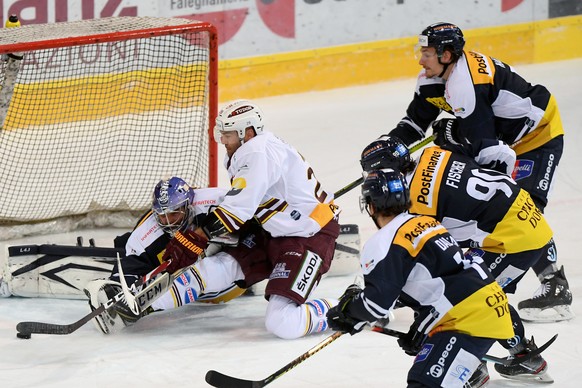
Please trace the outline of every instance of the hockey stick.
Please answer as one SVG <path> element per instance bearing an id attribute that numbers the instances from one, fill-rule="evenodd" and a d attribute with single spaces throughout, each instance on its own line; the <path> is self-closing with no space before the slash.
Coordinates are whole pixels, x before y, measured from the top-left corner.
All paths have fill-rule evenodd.
<path id="1" fill-rule="evenodd" d="M 360 177 L 334 193 L 334 198 L 336 199 L 342 196 L 356 187 L 363 183 L 365 177 Z M 431 142 L 435 139 L 435 135 L 432 135 L 419 142 L 414 145 L 409 149 L 409 153 L 411 154 L 417 151 Z"/>
<path id="2" fill-rule="evenodd" d="M 557 338 L 558 334 L 556 334 L 541 346 L 534 350 L 522 356 L 511 358 L 498 357 L 486 354 L 482 358 L 483 361 L 488 361 L 493 363 L 507 366 L 511 366 L 520 364 L 527 361 L 541 353 L 551 345 Z M 401 338 L 407 334 L 402 332 L 382 327 L 377 326 L 373 326 L 371 329 L 372 331 L 398 338 Z"/>
<path id="3" fill-rule="evenodd" d="M 144 288 L 136 292 L 134 287 L 130 288 L 127 284 L 119 256 L 117 258 L 120 282 L 125 300 L 129 308 L 134 314 L 139 316 L 144 311 L 163 294 L 169 290 L 174 280 L 180 277 L 185 272 L 191 268 L 189 265 L 171 274 L 166 272 L 159 276 Z"/>
<path id="4" fill-rule="evenodd" d="M 210 385 L 217 387 L 257 388 L 263 387 L 269 384 L 307 359 L 340 337 L 345 333 L 340 332 L 336 332 L 325 339 L 309 350 L 266 378 L 261 380 L 247 380 L 229 376 L 213 370 L 208 371 L 205 377 L 205 381 Z"/>
<path id="5" fill-rule="evenodd" d="M 70 324 L 54 324 L 48 323 L 27 321 L 18 323 L 16 327 L 19 334 L 24 338 L 28 337 L 32 334 L 44 334 L 67 335 L 72 333 L 117 303 L 124 298 L 124 294 L 122 290 L 112 298 L 79 320 Z M 145 284 L 153 279 L 167 268 L 171 261 L 169 260 L 163 262 L 156 268 L 139 280 L 137 286 Z"/>

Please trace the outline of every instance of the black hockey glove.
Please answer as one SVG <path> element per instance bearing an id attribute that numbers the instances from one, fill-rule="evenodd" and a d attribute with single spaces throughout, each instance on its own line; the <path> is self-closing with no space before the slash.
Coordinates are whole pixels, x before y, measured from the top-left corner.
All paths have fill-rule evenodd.
<path id="1" fill-rule="evenodd" d="M 426 335 L 422 333 L 417 330 L 417 325 L 413 324 L 408 332 L 403 336 L 398 339 L 398 343 L 400 347 L 404 350 L 406 354 L 416 356 L 421 349 L 427 337 Z"/>
<path id="2" fill-rule="evenodd" d="M 356 334 L 363 330 L 366 322 L 362 321 L 358 321 L 346 314 L 347 306 L 356 298 L 361 294 L 362 290 L 359 286 L 353 284 L 349 286 L 341 297 L 337 306 L 332 307 L 327 314 L 327 322 L 330 328 L 335 331 L 338 331 L 352 335 Z"/>
<path id="3" fill-rule="evenodd" d="M 435 121 L 432 125 L 433 131 L 435 138 L 434 143 L 439 146 L 443 146 L 447 144 L 452 144 L 458 146 L 462 145 L 461 138 L 458 132 L 458 124 L 456 119 L 446 118 Z"/>

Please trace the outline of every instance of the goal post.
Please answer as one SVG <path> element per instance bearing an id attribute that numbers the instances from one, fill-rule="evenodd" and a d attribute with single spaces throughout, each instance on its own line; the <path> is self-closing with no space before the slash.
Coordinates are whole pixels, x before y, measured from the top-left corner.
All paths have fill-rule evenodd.
<path id="1" fill-rule="evenodd" d="M 0 241 L 30 234 L 44 233 L 42 225 L 48 225 L 48 232 L 57 233 L 91 225 L 90 217 L 97 214 L 96 226 L 120 226 L 117 214 L 130 214 L 128 228 L 150 206 L 153 187 L 163 176 L 176 175 L 198 187 L 217 186 L 217 146 L 211 135 L 217 110 L 218 42 L 216 28 L 209 23 L 177 18 L 135 17 L 108 18 L 0 29 L 0 101 L 6 101 L 4 109 L 0 108 Z M 67 219 L 57 228 L 55 222 Z"/>

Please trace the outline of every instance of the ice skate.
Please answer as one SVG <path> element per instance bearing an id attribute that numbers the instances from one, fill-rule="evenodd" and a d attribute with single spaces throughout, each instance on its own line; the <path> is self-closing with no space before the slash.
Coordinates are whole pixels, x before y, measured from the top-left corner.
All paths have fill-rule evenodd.
<path id="1" fill-rule="evenodd" d="M 539 288 L 532 298 L 519 302 L 518 307 L 519 316 L 525 321 L 538 322 L 555 322 L 572 319 L 575 316 L 571 306 L 572 302 L 572 295 L 562 266 L 558 271 L 549 274 L 544 277 Z"/>
<path id="2" fill-rule="evenodd" d="M 539 354 L 524 362 L 519 364 L 506 366 L 507 365 L 495 364 L 495 370 L 503 377 L 514 380 L 529 381 L 541 383 L 553 383 L 554 381 L 552 377 L 547 373 L 548 367 L 547 363 L 543 357 Z M 524 356 L 533 350 L 537 349 L 537 347 L 532 336 L 531 340 L 526 339 L 514 348 L 510 350 L 510 359 L 518 359 Z"/>
<path id="3" fill-rule="evenodd" d="M 471 376 L 468 382 L 462 388 L 479 388 L 487 386 L 489 382 L 490 378 L 486 362 L 482 361 L 479 366 Z"/>

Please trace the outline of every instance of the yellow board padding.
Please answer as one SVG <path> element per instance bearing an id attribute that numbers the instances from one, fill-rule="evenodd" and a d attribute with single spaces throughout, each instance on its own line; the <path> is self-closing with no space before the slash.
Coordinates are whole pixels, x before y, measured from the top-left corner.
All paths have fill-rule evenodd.
<path id="1" fill-rule="evenodd" d="M 59 123 L 101 119 L 118 115 L 134 114 L 167 109 L 180 109 L 203 105 L 205 101 L 208 65 L 206 63 L 135 71 L 116 74 L 110 74 L 32 83 L 28 84 L 18 83 L 15 87 L 4 128 L 8 129 L 32 127 Z"/>
<path id="2" fill-rule="evenodd" d="M 219 101 L 227 101 L 239 98 L 257 98 L 278 95 L 324 90 L 389 81 L 394 79 L 415 77 L 421 69 L 414 56 L 414 46 L 417 42 L 417 36 L 398 39 L 347 45 L 265 56 L 221 61 L 219 65 Z M 582 57 L 582 16 L 569 16 L 534 22 L 474 29 L 464 31 L 467 42 L 465 48 L 492 56 L 512 65 L 537 63 L 570 59 Z"/>

